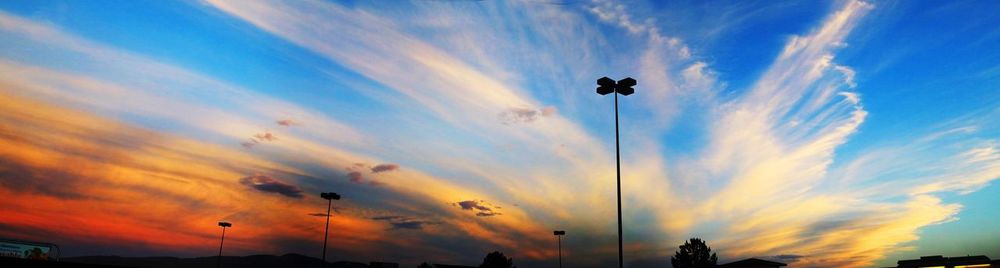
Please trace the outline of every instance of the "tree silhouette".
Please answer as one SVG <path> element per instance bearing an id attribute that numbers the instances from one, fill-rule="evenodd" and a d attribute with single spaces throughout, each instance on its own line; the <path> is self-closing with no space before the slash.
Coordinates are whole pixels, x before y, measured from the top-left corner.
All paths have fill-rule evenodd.
<path id="1" fill-rule="evenodd" d="M 418 268 L 432 268 L 432 267 L 429 263 L 425 262 L 424 262 L 417 267 Z"/>
<path id="2" fill-rule="evenodd" d="M 716 254 L 711 252 L 711 248 L 702 240 L 698 238 L 692 238 L 688 241 L 685 241 L 684 245 L 679 246 L 679 249 L 671 259 L 671 263 L 674 268 L 692 268 L 715 267 L 717 262 L 717 258 Z"/>
<path id="3" fill-rule="evenodd" d="M 498 251 L 494 251 L 494 252 L 487 254 L 483 262 L 478 268 L 517 268 L 513 265 L 512 258 L 508 258 L 502 253 Z"/>
<path id="4" fill-rule="evenodd" d="M 30 259 L 43 260 L 48 259 L 48 258 L 47 254 L 37 247 L 34 248 L 29 250 L 25 250 L 25 258 Z"/>

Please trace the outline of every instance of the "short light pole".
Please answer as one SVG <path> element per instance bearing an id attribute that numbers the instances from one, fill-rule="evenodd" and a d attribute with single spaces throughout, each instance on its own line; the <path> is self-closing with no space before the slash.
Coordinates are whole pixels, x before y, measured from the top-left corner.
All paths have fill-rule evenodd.
<path id="1" fill-rule="evenodd" d="M 603 77 L 597 80 L 598 86 L 596 92 L 601 95 L 606 95 L 611 93 L 615 93 L 614 101 L 615 121 L 616 160 L 617 186 L 618 229 L 619 266 L 619 268 L 623 268 L 623 255 L 622 232 L 621 188 L 620 148 L 619 136 L 618 109 L 618 95 L 628 96 L 634 93 L 634 89 L 632 87 L 636 85 L 636 80 L 630 77 L 625 78 L 617 82 L 607 77 Z"/>
<path id="2" fill-rule="evenodd" d="M 222 227 L 223 229 L 220 243 L 220 247 L 218 256 L 217 261 L 217 268 L 222 266 L 221 265 L 222 252 L 224 241 L 226 228 L 232 226 L 232 224 L 231 223 L 222 221 L 223 222 L 218 222 L 218 226 Z"/>
<path id="3" fill-rule="evenodd" d="M 565 235 L 565 231 L 560 230 L 556 230 L 555 232 L 554 230 L 554 235 L 557 236 L 558 244 L 558 260 L 559 268 L 563 267 L 562 266 L 561 257 L 561 236 Z"/>
<path id="4" fill-rule="evenodd" d="M 320 193 L 321 198 L 328 200 L 328 211 L 326 214 L 326 225 L 325 229 L 323 249 L 322 262 L 323 267 L 326 267 L 327 264 L 326 259 L 326 252 L 328 235 L 330 215 L 332 207 L 332 200 L 340 200 L 341 196 L 339 194 L 331 192 Z"/>

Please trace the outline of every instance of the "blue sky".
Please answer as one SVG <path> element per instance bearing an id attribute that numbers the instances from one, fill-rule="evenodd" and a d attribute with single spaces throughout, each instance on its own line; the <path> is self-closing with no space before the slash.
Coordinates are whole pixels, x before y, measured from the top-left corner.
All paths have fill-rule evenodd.
<path id="1" fill-rule="evenodd" d="M 676 246 L 689 237 L 703 237 L 727 260 L 784 255 L 798 266 L 883 266 L 916 256 L 984 254 L 1000 258 L 1000 232 L 987 228 L 998 219 L 995 179 L 1000 177 L 1000 96 L 999 5 L 986 0 L 933 3 L 898 1 L 769 2 L 765 1 L 526 1 L 304 2 L 211 1 L 145 2 L 5 1 L 0 4 L 0 66 L 4 97 L 15 103 L 4 107 L 5 152 L 0 180 L 4 193 L 47 204 L 36 210 L 12 201 L 0 223 L 12 230 L 1 235 L 34 240 L 60 239 L 69 254 L 202 255 L 202 242 L 215 239 L 211 221 L 230 218 L 248 227 L 245 236 L 235 235 L 234 254 L 308 252 L 315 241 L 316 192 L 335 190 L 345 196 L 335 234 L 349 242 L 335 247 L 344 255 L 417 262 L 434 259 L 471 264 L 487 251 L 503 249 L 526 267 L 547 265 L 556 256 L 545 233 L 554 228 L 568 229 L 566 253 L 581 266 L 615 262 L 612 101 L 592 92 L 598 77 L 637 78 L 636 94 L 621 99 L 626 258 L 633 267 L 666 262 Z M 187 237 L 170 243 L 130 238 L 125 233 L 81 218 L 163 221 L 146 236 L 156 238 L 184 225 Z M 147 192 L 160 194 L 145 206 L 166 209 L 147 216 L 140 205 L 111 209 L 104 204 Z M 30 219 L 51 217 L 80 220 L 87 233 L 59 233 Z M 70 213 L 58 208 L 70 204 L 87 206 L 94 217 Z M 109 195 L 108 201 L 62 198 L 55 192 L 74 196 Z M 198 212 L 178 219 L 172 209 Z M 60 159 L 66 165 L 51 165 L 39 159 Z M 53 191 L 52 183 L 71 186 Z M 124 242 L 144 245 L 123 249 Z"/>

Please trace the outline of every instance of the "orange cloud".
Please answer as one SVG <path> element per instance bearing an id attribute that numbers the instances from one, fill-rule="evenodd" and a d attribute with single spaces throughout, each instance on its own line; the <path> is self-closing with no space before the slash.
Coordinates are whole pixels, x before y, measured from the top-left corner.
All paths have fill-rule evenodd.
<path id="1" fill-rule="evenodd" d="M 296 168 L 269 161 L 236 148 L 210 144 L 135 127 L 76 110 L 63 108 L 0 90 L 0 94 L 6 101 L 0 104 L 0 179 L 0 193 L 11 198 L 0 211 L 0 225 L 17 227 L 28 232 L 0 231 L 0 235 L 31 240 L 56 242 L 73 239 L 71 244 L 97 244 L 109 247 L 138 244 L 154 252 L 201 255 L 206 245 L 214 244 L 219 231 L 215 221 L 229 220 L 235 225 L 227 234 L 227 252 L 283 254 L 302 245 L 320 245 L 325 217 L 309 216 L 323 207 L 324 203 L 285 181 L 280 181 L 282 195 L 259 193 L 273 188 L 259 188 L 257 184 L 278 185 L 275 180 L 247 179 L 246 173 L 291 174 L 309 174 Z M 540 259 L 554 256 L 545 239 L 508 239 L 510 232 L 523 237 L 548 231 L 521 211 L 508 209 L 509 217 L 482 222 L 448 206 L 445 201 L 468 195 L 490 197 L 415 171 L 396 171 L 381 176 L 410 178 L 426 187 L 414 189 L 386 184 L 387 190 L 398 192 L 397 200 L 380 200 L 413 212 L 440 207 L 444 220 L 428 225 L 421 221 L 421 232 L 427 235 L 404 240 L 392 239 L 388 232 L 415 227 L 416 221 L 393 222 L 400 228 L 385 229 L 385 223 L 352 209 L 331 216 L 331 250 L 363 256 L 393 247 L 409 248 L 436 236 L 501 245 L 505 248 L 521 248 L 525 258 Z M 437 254 L 448 252 L 434 249 Z"/>
<path id="2" fill-rule="evenodd" d="M 253 185 L 268 184 L 262 190 L 278 190 L 299 199 L 287 199 L 277 195 L 252 195 L 240 182 L 241 174 L 252 170 L 296 174 L 306 174 L 300 170 L 254 157 L 236 150 L 142 129 L 103 119 L 80 111 L 61 108 L 8 93 L 13 86 L 6 84 L 0 95 L 5 101 L 0 104 L 0 195 L 5 196 L 4 206 L 0 207 L 0 224 L 13 228 L 0 231 L 0 235 L 30 240 L 55 242 L 71 240 L 78 244 L 93 244 L 110 246 L 137 245 L 157 251 L 202 255 L 205 247 L 215 243 L 218 228 L 214 223 L 219 220 L 233 220 L 231 249 L 236 252 L 251 253 L 269 252 L 279 254 L 287 250 L 267 243 L 275 239 L 298 239 L 318 243 L 322 238 L 323 219 L 307 216 L 323 203 L 302 196 L 300 190 L 293 186 L 274 188 L 276 181 L 255 179 Z M 371 246 L 373 241 L 382 239 L 383 231 L 380 225 L 367 219 L 349 215 L 336 215 L 331 220 L 331 235 L 340 241 L 330 247 L 348 252 L 359 252 Z"/>

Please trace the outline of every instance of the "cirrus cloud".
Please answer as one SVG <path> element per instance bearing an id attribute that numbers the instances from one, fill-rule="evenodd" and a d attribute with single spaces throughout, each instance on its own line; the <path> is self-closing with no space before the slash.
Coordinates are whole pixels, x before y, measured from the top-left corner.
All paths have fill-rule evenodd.
<path id="1" fill-rule="evenodd" d="M 441 222 L 435 221 L 421 220 L 413 217 L 409 217 L 394 215 L 388 216 L 381 216 L 371 217 L 372 220 L 389 222 L 388 223 L 392 226 L 391 229 L 396 230 L 404 229 L 413 230 L 421 230 L 427 225 L 436 225 L 441 224 Z"/>

